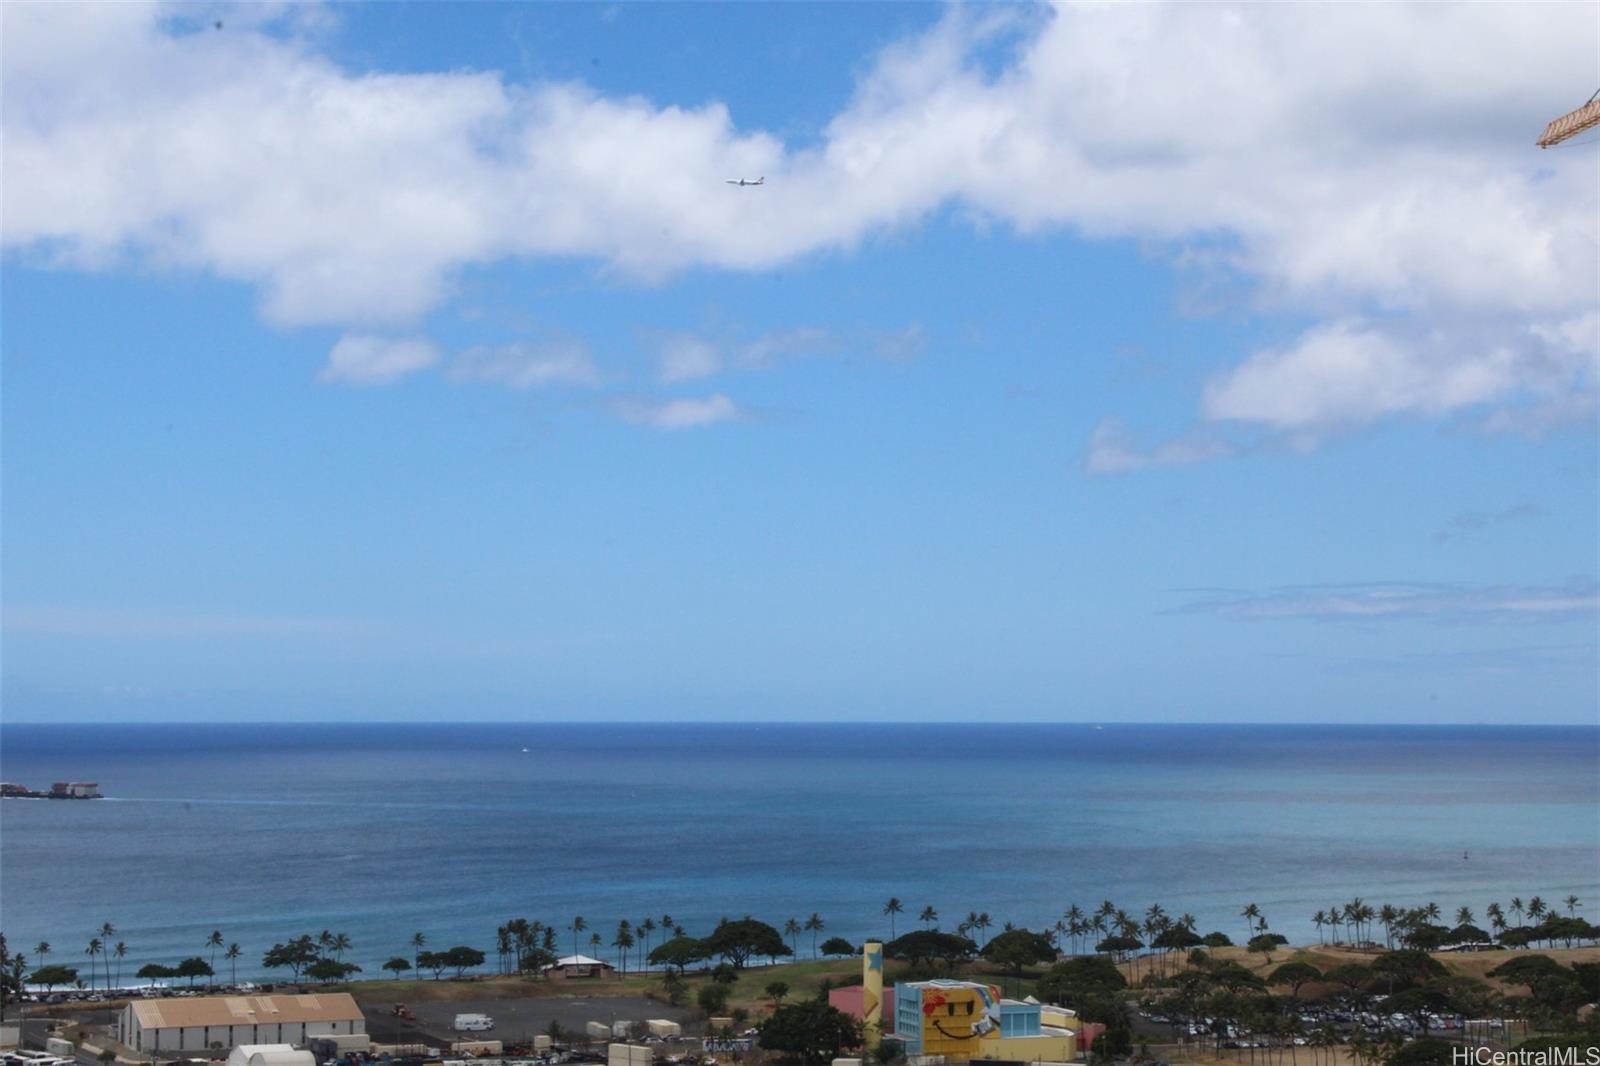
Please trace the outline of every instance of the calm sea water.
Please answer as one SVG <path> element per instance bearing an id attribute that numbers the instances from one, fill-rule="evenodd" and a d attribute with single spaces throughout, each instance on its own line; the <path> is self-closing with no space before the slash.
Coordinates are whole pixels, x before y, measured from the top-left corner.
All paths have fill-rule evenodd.
<path id="1" fill-rule="evenodd" d="M 109 799 L 97 802 L 0 802 L 0 925 L 14 947 L 50 940 L 57 961 L 76 960 L 104 921 L 130 949 L 122 970 L 199 953 L 213 927 L 244 948 L 243 978 L 273 941 L 324 929 L 347 932 L 369 974 L 422 930 L 434 946 L 468 943 L 492 953 L 496 925 L 519 915 L 564 927 L 579 913 L 610 940 L 617 922 L 670 914 L 694 934 L 722 917 L 750 914 L 775 923 L 821 913 L 829 935 L 887 934 L 884 900 L 903 899 L 902 930 L 930 903 L 949 929 L 972 909 L 1036 929 L 1053 923 L 1071 902 L 1088 908 L 1107 898 L 1139 914 L 1153 902 L 1241 938 L 1243 904 L 1257 902 L 1276 931 L 1313 942 L 1312 912 L 1360 894 L 1370 903 L 1469 905 L 1480 918 L 1491 899 L 1580 896 L 1591 918 L 1600 907 L 1600 728 L 984 725 L 290 725 L 0 726 L 0 778 L 40 787 L 58 779 L 98 780 Z"/>

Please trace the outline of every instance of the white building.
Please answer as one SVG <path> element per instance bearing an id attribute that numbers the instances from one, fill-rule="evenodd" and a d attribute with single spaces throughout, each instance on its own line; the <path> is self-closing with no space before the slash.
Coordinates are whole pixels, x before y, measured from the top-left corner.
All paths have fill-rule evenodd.
<path id="1" fill-rule="evenodd" d="M 352 1034 L 366 1034 L 365 1018 L 349 993 L 328 994 L 265 996 L 222 996 L 133 1001 L 122 1011 L 121 1042 L 138 1051 L 190 1051 L 267 1044 L 304 1044 L 310 1039 L 345 1037 L 343 1045 Z M 277 1066 L 271 1061 L 261 1066 Z"/>
<path id="2" fill-rule="evenodd" d="M 311 1051 L 297 1050 L 290 1044 L 267 1044 L 263 1045 L 239 1045 L 234 1048 L 227 1059 L 227 1066 L 315 1066 L 315 1059 Z"/>

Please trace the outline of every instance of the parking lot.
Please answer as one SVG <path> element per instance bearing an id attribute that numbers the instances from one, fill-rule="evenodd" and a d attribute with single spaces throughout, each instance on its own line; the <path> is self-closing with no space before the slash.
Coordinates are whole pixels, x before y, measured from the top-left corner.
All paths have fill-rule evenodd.
<path id="1" fill-rule="evenodd" d="M 533 1036 L 546 1033 L 554 1020 L 564 1032 L 582 1041 L 586 1022 L 595 1021 L 609 1025 L 620 1020 L 642 1023 L 647 1019 L 664 1018 L 683 1023 L 687 1032 L 693 1012 L 641 997 L 531 997 L 518 999 L 489 999 L 411 1002 L 409 1006 L 417 1019 L 412 1023 L 395 1017 L 379 1005 L 362 1005 L 369 1032 L 375 1042 L 423 1042 L 443 1047 L 454 1041 L 473 1039 L 499 1040 L 509 1044 L 530 1042 Z M 454 1033 L 453 1024 L 456 1014 L 483 1013 L 494 1019 L 494 1028 L 485 1032 Z"/>

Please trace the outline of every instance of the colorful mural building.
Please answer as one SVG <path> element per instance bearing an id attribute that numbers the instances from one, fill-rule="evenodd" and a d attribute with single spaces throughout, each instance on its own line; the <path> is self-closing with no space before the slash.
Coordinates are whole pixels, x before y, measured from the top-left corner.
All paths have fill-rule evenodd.
<path id="1" fill-rule="evenodd" d="M 1015 1062 L 1070 1062 L 1077 1058 L 1079 1021 L 1072 1012 L 1031 1001 L 1004 999 L 997 986 L 968 981 L 934 980 L 897 983 L 894 987 L 893 1036 L 903 1044 L 907 1056 L 938 1057 L 948 1060 L 1005 1060 Z"/>

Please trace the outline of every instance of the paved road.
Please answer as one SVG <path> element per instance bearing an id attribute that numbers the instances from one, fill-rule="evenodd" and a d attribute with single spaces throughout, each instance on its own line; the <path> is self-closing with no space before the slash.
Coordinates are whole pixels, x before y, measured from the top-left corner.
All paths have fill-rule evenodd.
<path id="1" fill-rule="evenodd" d="M 598 1021 L 610 1025 L 617 1021 L 643 1022 L 648 1019 L 665 1018 L 687 1024 L 694 1020 L 690 1009 L 676 1008 L 642 997 L 560 997 L 443 1001 L 423 1001 L 410 1004 L 418 1020 L 409 1024 L 393 1017 L 381 1005 L 363 1005 L 369 1031 L 375 1041 L 423 1042 L 446 1047 L 451 1041 L 478 1038 L 525 1044 L 535 1035 L 546 1033 L 554 1020 L 565 1032 L 581 1035 L 588 1021 Z M 463 1013 L 485 1013 L 495 1020 L 495 1027 L 487 1032 L 458 1034 L 453 1031 L 454 1017 Z"/>

